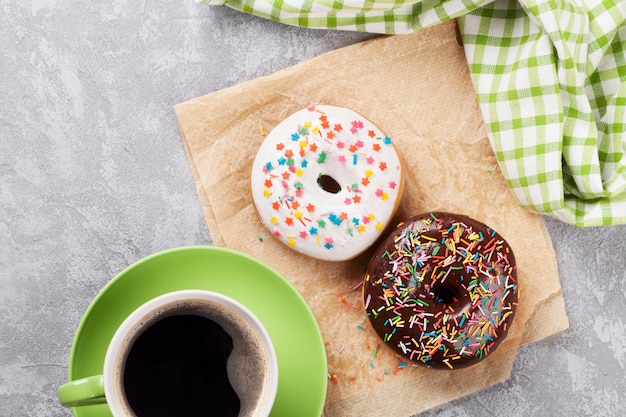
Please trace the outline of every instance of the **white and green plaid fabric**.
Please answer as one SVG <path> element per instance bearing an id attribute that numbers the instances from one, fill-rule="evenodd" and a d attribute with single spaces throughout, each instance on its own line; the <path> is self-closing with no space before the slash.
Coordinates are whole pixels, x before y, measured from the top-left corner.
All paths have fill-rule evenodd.
<path id="1" fill-rule="evenodd" d="M 285 23 L 304 27 L 361 31 L 390 34 L 408 33 L 454 18 L 458 19 L 471 75 L 492 146 L 508 184 L 522 207 L 583 227 L 626 223 L 626 45 L 626 0 L 261 0 L 204 0 L 210 4 L 225 4 L 233 8 Z"/>

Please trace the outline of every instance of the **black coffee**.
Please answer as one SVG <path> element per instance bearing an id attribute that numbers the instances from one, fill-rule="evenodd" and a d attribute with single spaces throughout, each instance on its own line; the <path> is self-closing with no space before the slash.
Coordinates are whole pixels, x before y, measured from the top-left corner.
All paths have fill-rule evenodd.
<path id="1" fill-rule="evenodd" d="M 240 410 L 240 400 L 228 379 L 226 362 L 233 349 L 233 339 L 219 324 L 205 317 L 187 314 L 166 317 L 155 323 L 137 338 L 130 351 L 126 360 L 124 379 L 124 389 L 128 402 L 138 417 L 183 417 L 206 416 L 237 417 Z"/>

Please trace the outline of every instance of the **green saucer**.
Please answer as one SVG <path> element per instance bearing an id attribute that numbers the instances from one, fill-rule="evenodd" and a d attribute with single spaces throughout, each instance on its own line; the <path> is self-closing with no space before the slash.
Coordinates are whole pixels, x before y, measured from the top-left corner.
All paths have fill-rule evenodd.
<path id="1" fill-rule="evenodd" d="M 78 328 L 71 351 L 69 365 L 69 381 L 101 373 L 108 344 L 116 329 L 131 312 L 150 299 L 168 292 L 186 289 L 198 289 L 214 291 L 232 297 L 252 310 L 265 326 L 273 341 L 278 359 L 279 374 L 278 391 L 270 417 L 319 417 L 322 413 L 327 389 L 327 365 L 324 343 L 317 323 L 305 300 L 290 283 L 271 268 L 249 256 L 223 248 L 208 246 L 204 247 L 184 247 L 155 254 L 140 261 L 126 269 L 104 287 L 87 310 Z M 73 411 L 76 417 L 110 417 L 111 413 L 106 405 L 75 407 Z"/>

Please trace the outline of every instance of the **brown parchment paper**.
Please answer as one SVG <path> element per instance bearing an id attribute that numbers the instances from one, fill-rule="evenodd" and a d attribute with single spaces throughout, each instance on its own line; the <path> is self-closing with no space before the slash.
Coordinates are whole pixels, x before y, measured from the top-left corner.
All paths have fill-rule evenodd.
<path id="1" fill-rule="evenodd" d="M 553 249 L 541 217 L 520 208 L 508 190 L 492 152 L 474 94 L 462 47 L 457 44 L 454 21 L 409 35 L 378 38 L 330 52 L 277 73 L 178 104 L 175 110 L 213 243 L 247 253 L 275 268 L 299 290 L 315 314 L 327 346 L 329 381 L 324 417 L 372 416 L 409 416 L 508 379 L 518 345 L 541 339 L 568 327 Z M 360 288 L 370 252 L 348 262 L 331 263 L 307 258 L 283 246 L 266 231 L 256 217 L 249 190 L 250 168 L 264 135 L 288 115 L 311 104 L 327 104 L 352 108 L 376 124 L 394 140 L 406 167 L 405 191 L 395 222 L 424 211 L 443 210 L 467 214 L 494 227 L 511 243 L 518 262 L 521 297 L 517 315 L 507 338 L 493 354 L 476 366 L 456 371 L 436 371 L 413 365 L 398 369 L 400 361 L 375 335 L 362 313 Z"/>

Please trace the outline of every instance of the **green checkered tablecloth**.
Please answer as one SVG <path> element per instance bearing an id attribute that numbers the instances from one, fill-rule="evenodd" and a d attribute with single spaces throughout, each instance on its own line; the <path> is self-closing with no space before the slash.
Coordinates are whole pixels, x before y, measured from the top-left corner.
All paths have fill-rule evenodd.
<path id="1" fill-rule="evenodd" d="M 456 17 L 461 32 L 472 79 L 494 152 L 509 186 L 521 206 L 582 227 L 626 223 L 626 26 L 626 0 L 292 0 L 204 0 L 209 4 L 224 4 L 236 9 L 285 23 L 304 27 L 349 30 L 391 34 L 409 33 Z"/>

